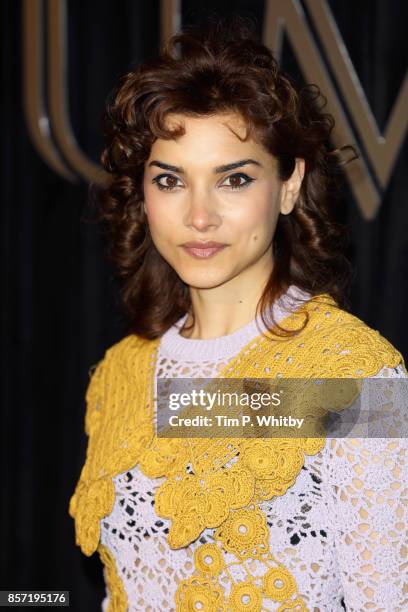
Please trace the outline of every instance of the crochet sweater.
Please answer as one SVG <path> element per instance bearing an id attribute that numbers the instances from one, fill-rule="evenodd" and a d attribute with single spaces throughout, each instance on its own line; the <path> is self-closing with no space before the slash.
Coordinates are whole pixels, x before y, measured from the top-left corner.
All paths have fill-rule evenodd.
<path id="1" fill-rule="evenodd" d="M 76 517 L 77 541 L 87 555 L 97 548 L 104 563 L 107 594 L 101 609 L 110 611 L 207 610 L 365 610 L 404 610 L 408 604 L 404 586 L 407 525 L 402 492 L 408 481 L 403 469 L 406 445 L 401 439 L 327 439 L 313 445 L 311 440 L 301 448 L 297 439 L 281 450 L 291 461 L 282 468 L 288 478 L 276 482 L 276 474 L 259 473 L 259 456 L 279 453 L 276 440 L 247 441 L 226 458 L 223 467 L 244 492 L 231 495 L 227 509 L 205 469 L 199 474 L 208 478 L 206 496 L 200 498 L 201 506 L 207 502 L 206 516 L 201 516 L 197 503 L 189 514 L 189 496 L 197 500 L 188 480 L 200 473 L 200 464 L 183 457 L 183 450 L 161 440 L 161 450 L 156 447 L 141 418 L 138 441 L 132 448 L 131 428 L 107 462 L 103 455 L 108 433 L 97 435 L 106 406 L 116 406 L 127 382 L 124 370 L 136 364 L 125 359 L 130 337 L 110 349 L 92 377 L 87 396 L 88 403 L 86 428 L 90 438 L 86 463 L 70 506 L 71 515 Z M 318 352 L 305 333 L 295 346 L 286 340 L 280 351 L 274 346 L 273 358 L 279 366 L 266 361 L 261 376 L 323 376 L 322 366 L 299 367 L 299 355 L 319 359 L 318 353 L 330 350 L 337 357 L 326 371 L 326 376 L 407 376 L 401 355 L 375 332 L 351 315 L 335 309 L 327 295 L 324 308 L 305 302 L 313 321 L 313 337 L 323 334 Z M 207 340 L 189 340 L 177 333 L 185 317 L 165 333 L 157 344 L 153 383 L 155 396 L 157 377 L 199 377 L 228 376 L 228 366 L 235 361 L 231 376 L 238 376 L 237 357 L 245 362 L 245 349 L 251 356 L 252 369 L 261 366 L 253 359 L 264 325 L 259 318 L 229 336 Z M 293 287 L 274 306 L 275 320 L 288 324 L 288 314 L 310 297 Z M 123 374 L 108 378 L 107 367 L 113 354 Z M 150 423 L 156 421 L 156 407 L 153 401 Z M 99 476 L 89 473 L 93 463 L 99 467 Z M 189 486 L 183 490 L 179 487 L 182 477 Z M 313 355 L 301 351 L 310 345 Z M 350 360 L 348 356 L 354 347 L 355 358 Z M 327 325 L 335 316 L 337 325 Z M 249 371 L 247 362 L 241 375 Z M 363 340 L 363 351 L 356 343 Z"/>

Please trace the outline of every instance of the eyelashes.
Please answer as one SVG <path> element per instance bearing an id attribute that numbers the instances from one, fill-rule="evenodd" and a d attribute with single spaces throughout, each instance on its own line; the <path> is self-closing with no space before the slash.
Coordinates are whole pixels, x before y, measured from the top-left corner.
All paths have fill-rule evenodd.
<path id="1" fill-rule="evenodd" d="M 226 178 L 224 182 L 227 180 L 236 179 L 243 179 L 244 181 L 243 183 L 226 185 L 233 189 L 233 190 L 245 188 L 255 181 L 256 180 L 245 173 L 235 173 L 231 175 L 230 175 Z"/>
<path id="2" fill-rule="evenodd" d="M 241 173 L 235 173 L 226 177 L 220 187 L 228 187 L 232 190 L 240 190 L 247 187 L 256 180 L 245 173 L 239 172 Z M 182 185 L 176 183 L 181 180 L 175 175 L 168 173 L 163 173 L 152 179 L 152 183 L 156 184 L 159 190 L 164 191 L 170 191 Z M 225 184 L 226 181 L 232 181 L 230 180 L 239 181 L 238 183 L 232 184 Z M 166 185 L 162 180 L 170 182 Z"/>
<path id="3" fill-rule="evenodd" d="M 179 179 L 175 175 L 166 173 L 163 173 L 159 175 L 152 179 L 152 183 L 156 184 L 159 189 L 163 191 L 168 191 L 173 189 L 179 185 L 176 184 Z M 161 182 L 159 182 L 163 179 L 170 179 L 173 183 L 169 185 L 166 185 Z"/>

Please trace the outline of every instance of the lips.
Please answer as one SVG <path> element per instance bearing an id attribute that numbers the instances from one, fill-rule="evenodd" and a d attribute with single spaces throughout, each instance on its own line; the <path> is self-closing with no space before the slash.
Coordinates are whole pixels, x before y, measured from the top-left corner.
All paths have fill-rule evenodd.
<path id="1" fill-rule="evenodd" d="M 191 241 L 189 242 L 183 243 L 182 247 L 193 248 L 216 248 L 224 246 L 226 246 L 225 244 L 213 241 L 204 242 L 196 241 Z"/>
<path id="2" fill-rule="evenodd" d="M 190 256 L 201 259 L 205 259 L 211 257 L 215 255 L 226 247 L 228 245 L 212 241 L 204 242 L 195 241 L 191 241 L 181 245 L 182 247 Z"/>

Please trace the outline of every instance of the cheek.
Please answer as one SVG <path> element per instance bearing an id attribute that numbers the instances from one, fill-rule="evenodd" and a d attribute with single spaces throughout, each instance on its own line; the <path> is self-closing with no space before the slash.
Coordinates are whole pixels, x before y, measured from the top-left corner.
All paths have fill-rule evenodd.
<path id="1" fill-rule="evenodd" d="M 274 232 L 279 211 L 276 203 L 271 199 L 263 198 L 257 201 L 253 201 L 242 213 L 239 220 L 239 224 L 243 231 L 243 233 L 252 243 L 258 243 L 264 240 L 269 240 Z"/>
<path id="2" fill-rule="evenodd" d="M 164 248 L 167 243 L 171 243 L 175 233 L 172 220 L 157 208 L 153 206 L 150 207 L 146 206 L 146 212 L 147 220 L 151 236 L 156 246 L 161 249 Z"/>
<path id="3" fill-rule="evenodd" d="M 154 190 L 149 186 L 144 190 L 145 198 L 145 204 L 146 214 L 150 229 L 152 234 L 162 234 L 171 221 L 171 217 L 169 209 L 169 206 L 165 206 L 161 194 Z"/>

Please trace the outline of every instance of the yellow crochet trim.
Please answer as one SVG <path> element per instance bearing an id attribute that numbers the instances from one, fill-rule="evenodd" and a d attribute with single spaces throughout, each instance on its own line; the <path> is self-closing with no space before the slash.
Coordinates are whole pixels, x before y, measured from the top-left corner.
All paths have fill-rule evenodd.
<path id="1" fill-rule="evenodd" d="M 109 603 L 107 612 L 127 612 L 128 606 L 127 596 L 121 580 L 117 573 L 115 560 L 107 547 L 106 547 L 100 543 L 97 549 L 104 567 L 105 578 L 109 597 Z"/>
<path id="2" fill-rule="evenodd" d="M 92 555 L 98 544 L 100 519 L 112 512 L 115 496 L 112 478 L 137 464 L 147 477 L 166 477 L 165 481 L 156 492 L 155 507 L 158 515 L 171 520 L 167 543 L 171 548 L 180 548 L 194 542 L 205 528 L 215 528 L 215 544 L 198 547 L 195 552 L 195 574 L 179 583 L 175 598 L 177 610 L 232 610 L 261 610 L 263 597 L 282 603 L 278 610 L 307 610 L 294 578 L 275 558 L 270 550 L 266 519 L 258 504 L 285 492 L 295 481 L 303 465 L 305 455 L 314 455 L 324 447 L 326 438 L 280 439 L 244 439 L 236 438 L 214 439 L 158 439 L 153 430 L 153 406 L 154 370 L 159 340 L 149 341 L 130 335 L 108 351 L 105 358 L 98 366 L 87 391 L 86 430 L 89 436 L 87 459 L 70 506 L 70 515 L 75 517 L 77 542 L 85 554 Z M 361 378 L 375 375 L 383 366 L 393 367 L 404 362 L 402 356 L 388 341 L 351 314 L 338 310 L 330 296 L 324 294 L 306 303 L 300 310 L 286 318 L 282 323 L 285 328 L 300 329 L 307 312 L 309 319 L 306 328 L 296 337 L 270 339 L 260 336 L 241 350 L 220 375 L 229 378 Z M 239 563 L 247 574 L 247 581 L 235 583 L 229 567 Z M 265 572 L 254 579 L 249 568 L 254 559 L 263 564 Z M 227 598 L 224 592 L 225 578 L 229 580 L 231 588 Z M 193 473 L 187 473 L 186 465 L 191 464 Z M 232 458 L 236 463 L 226 466 Z M 114 589 L 120 588 L 114 580 Z"/>

